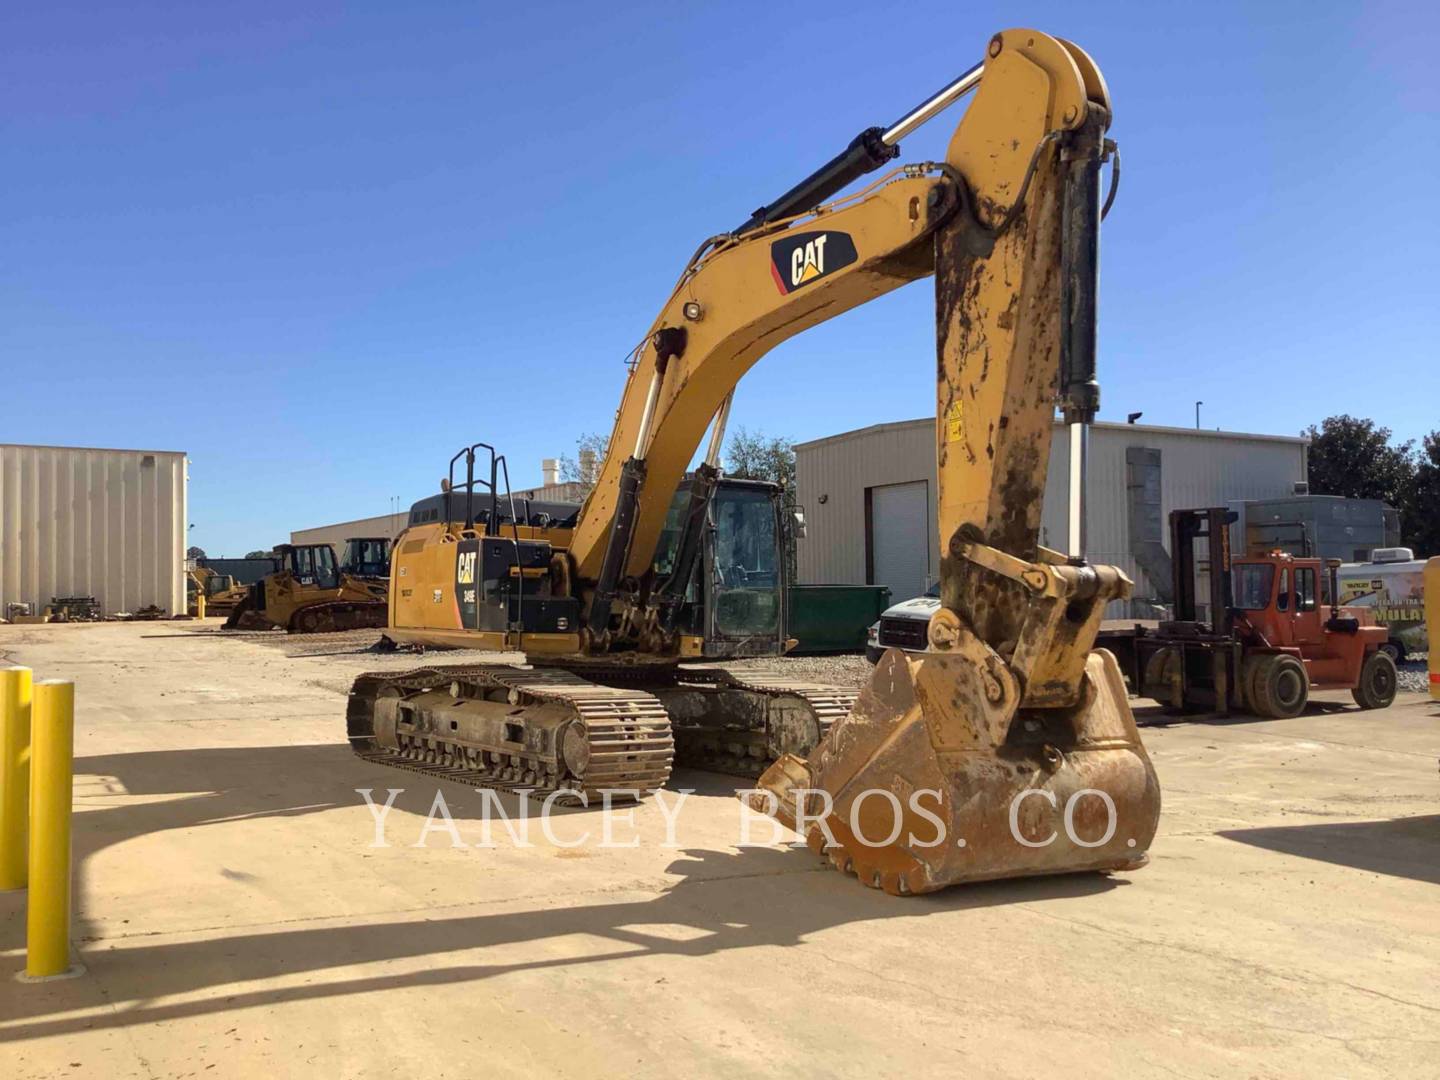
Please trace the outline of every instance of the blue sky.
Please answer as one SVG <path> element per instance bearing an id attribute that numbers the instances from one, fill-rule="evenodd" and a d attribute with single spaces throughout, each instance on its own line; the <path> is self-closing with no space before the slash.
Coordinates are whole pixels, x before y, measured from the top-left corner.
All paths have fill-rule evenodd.
<path id="1" fill-rule="evenodd" d="M 1440 426 L 1440 315 L 1435 274 L 1440 141 L 1436 6 L 1429 4 L 724 3 L 702 4 L 409 3 L 73 4 L 60 1 L 7 12 L 0 40 L 0 163 L 7 191 L 0 219 L 0 364 L 7 376 L 0 441 L 181 449 L 190 452 L 192 539 L 216 555 L 284 541 L 291 529 L 383 512 L 431 491 L 455 447 L 483 438 L 507 451 L 517 486 L 538 481 L 539 459 L 571 450 L 578 433 L 608 429 L 622 385 L 624 353 L 643 334 L 698 239 L 736 223 L 844 146 L 860 127 L 888 122 L 977 60 L 992 31 L 1027 24 L 1077 41 L 1094 55 L 1112 88 L 1125 182 L 1103 236 L 1101 339 L 1102 420 L 1143 409 L 1145 423 L 1191 425 L 1196 398 L 1206 426 L 1288 434 L 1339 410 L 1371 416 L 1408 438 Z M 921 283 L 782 344 L 748 375 L 737 396 L 735 423 L 800 440 L 933 411 L 931 294 Z M 906 141 L 905 159 L 941 156 L 957 112 Z"/>

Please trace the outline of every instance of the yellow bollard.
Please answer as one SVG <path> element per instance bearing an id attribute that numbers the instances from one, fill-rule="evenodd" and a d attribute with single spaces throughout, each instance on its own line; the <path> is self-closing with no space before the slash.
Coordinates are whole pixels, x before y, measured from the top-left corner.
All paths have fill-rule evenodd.
<path id="1" fill-rule="evenodd" d="M 47 679 L 33 685 L 32 720 L 29 886 L 27 921 L 27 965 L 24 979 L 31 980 L 67 977 L 83 973 L 83 966 L 70 964 L 71 830 L 73 787 L 74 683 Z"/>
<path id="2" fill-rule="evenodd" d="M 27 878 L 27 853 L 32 675 L 29 669 L 21 667 L 0 668 L 0 891 L 24 889 Z"/>

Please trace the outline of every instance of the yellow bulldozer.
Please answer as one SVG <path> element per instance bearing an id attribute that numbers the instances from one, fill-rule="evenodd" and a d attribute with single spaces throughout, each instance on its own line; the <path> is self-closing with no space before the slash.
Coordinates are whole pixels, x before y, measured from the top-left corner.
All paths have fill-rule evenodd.
<path id="1" fill-rule="evenodd" d="M 274 550 L 281 568 L 251 586 L 246 596 L 232 609 L 224 625 L 224 629 L 259 630 L 284 629 L 291 633 L 319 633 L 386 626 L 390 541 L 384 538 L 353 538 L 346 541 L 343 559 L 338 562 L 331 544 L 278 545 Z"/>
<path id="2" fill-rule="evenodd" d="M 481 442 L 456 454 L 439 506 L 417 504 L 392 558 L 388 636 L 397 642 L 525 653 L 528 665 L 441 666 L 361 676 L 352 689 L 347 722 L 352 746 L 363 757 L 476 785 L 515 788 L 547 801 L 584 802 L 610 791 L 641 798 L 665 783 L 685 732 L 806 729 L 760 778 L 754 805 L 791 826 L 838 868 L 890 893 L 923 893 L 959 882 L 1038 873 L 1132 869 L 1142 865 L 1157 825 L 1161 794 L 1113 656 L 1093 647 L 1106 603 L 1129 596 L 1131 583 L 1119 569 L 1085 561 L 1082 503 L 1088 429 L 1098 410 L 1096 315 L 1103 165 L 1118 169 L 1107 86 L 1092 59 L 1073 43 L 1021 28 L 991 37 L 980 62 L 889 126 L 865 129 L 838 156 L 742 223 L 701 242 L 635 353 L 598 482 L 574 517 L 560 522 L 527 512 L 508 497 L 503 457 Z M 712 675 L 718 655 L 775 655 L 770 636 L 720 652 L 712 631 L 719 604 L 736 618 L 761 607 L 777 542 L 773 517 L 731 504 L 718 516 L 719 454 L 734 387 L 746 371 L 780 341 L 920 278 L 934 278 L 941 605 L 929 621 L 925 653 L 885 652 L 856 700 L 814 738 L 813 709 L 790 710 L 770 679 Z M 1038 531 L 1055 409 L 1071 427 L 1072 495 L 1069 556 L 1040 547 Z M 973 91 L 943 160 L 897 163 L 900 139 Z M 889 166 L 875 181 L 842 195 L 862 175 Z M 685 478 L 708 428 L 711 437 L 701 464 Z"/>

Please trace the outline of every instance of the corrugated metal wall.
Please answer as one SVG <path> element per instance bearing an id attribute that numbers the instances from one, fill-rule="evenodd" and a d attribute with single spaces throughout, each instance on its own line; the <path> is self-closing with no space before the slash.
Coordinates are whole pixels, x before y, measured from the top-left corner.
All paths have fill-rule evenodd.
<path id="1" fill-rule="evenodd" d="M 1097 423 L 1093 428 L 1090 448 L 1087 516 L 1089 560 L 1121 567 L 1135 583 L 1135 597 L 1154 596 L 1152 586 L 1132 555 L 1128 525 L 1126 448 L 1134 446 L 1160 450 L 1163 544 L 1169 551 L 1168 516 L 1173 509 L 1225 506 L 1232 501 L 1281 497 L 1293 493 L 1295 482 L 1305 480 L 1307 445 L 1303 439 Z M 1058 425 L 1051 455 L 1042 522 L 1042 543 L 1058 550 L 1066 550 L 1069 454 L 1069 445 L 1063 428 Z"/>
<path id="2" fill-rule="evenodd" d="M 1089 558 L 1119 566 L 1136 581 L 1136 596 L 1150 595 L 1150 586 L 1129 550 L 1126 448 L 1143 447 L 1160 450 L 1162 514 L 1178 508 L 1223 505 L 1238 499 L 1275 498 L 1292 494 L 1294 482 L 1305 479 L 1307 445 L 1304 439 L 1100 423 L 1091 429 L 1088 522 Z M 934 420 L 926 419 L 882 425 L 797 445 L 797 494 L 807 516 L 807 537 L 798 543 L 799 578 L 805 583 L 866 583 L 864 497 L 866 487 L 926 479 L 931 485 L 929 533 L 932 567 L 939 567 L 939 540 L 934 518 L 936 481 Z M 1042 514 L 1042 544 L 1065 551 L 1069 456 L 1066 430 L 1056 423 Z"/>
<path id="3" fill-rule="evenodd" d="M 9 602 L 28 602 L 37 614 L 55 596 L 94 596 L 107 615 L 155 604 L 170 614 L 185 612 L 184 557 L 187 545 L 187 461 L 183 452 L 111 450 L 0 444 L 0 613 Z"/>
<path id="4" fill-rule="evenodd" d="M 797 542 L 798 581 L 815 584 L 866 584 L 865 490 L 872 487 L 927 479 L 929 495 L 927 531 L 931 548 L 929 566 L 939 569 L 938 537 L 935 525 L 937 481 L 933 419 L 884 424 L 796 446 L 797 499 L 806 516 L 806 537 Z"/>

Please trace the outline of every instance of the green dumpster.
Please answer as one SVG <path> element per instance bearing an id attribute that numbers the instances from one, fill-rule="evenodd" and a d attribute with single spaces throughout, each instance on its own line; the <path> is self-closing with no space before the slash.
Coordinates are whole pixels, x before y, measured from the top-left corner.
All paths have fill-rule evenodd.
<path id="1" fill-rule="evenodd" d="M 860 652 L 866 646 L 866 630 L 890 604 L 890 590 L 882 585 L 793 585 L 788 588 L 789 636 L 799 642 L 789 655 L 835 652 Z"/>

